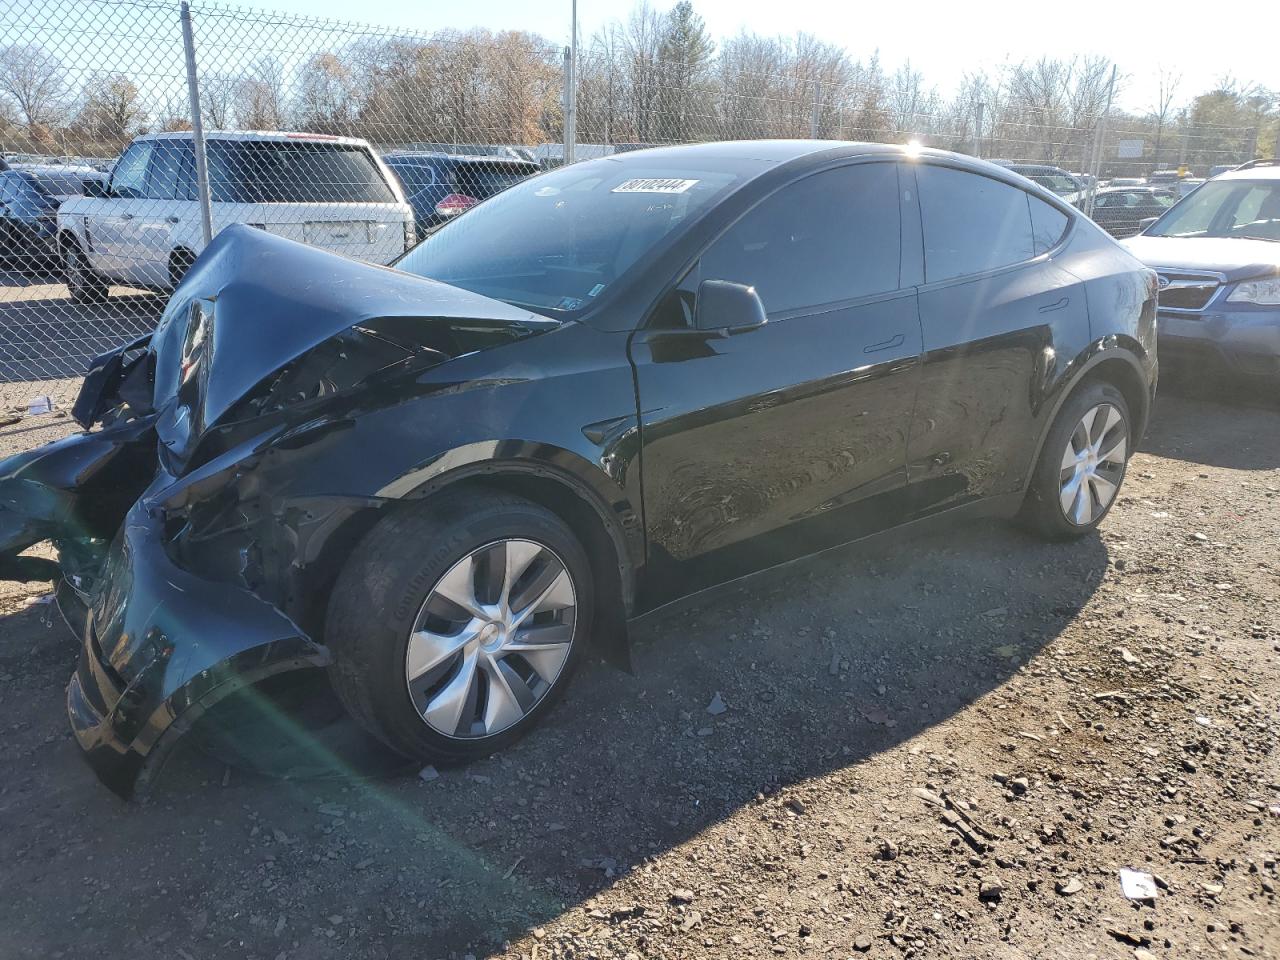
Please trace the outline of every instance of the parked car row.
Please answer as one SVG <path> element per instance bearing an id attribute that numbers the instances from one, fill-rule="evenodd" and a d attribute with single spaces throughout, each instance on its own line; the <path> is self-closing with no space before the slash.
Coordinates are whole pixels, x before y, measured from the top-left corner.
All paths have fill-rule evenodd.
<path id="1" fill-rule="evenodd" d="M 388 264 L 414 245 L 417 238 L 482 201 L 541 170 L 537 163 L 508 150 L 466 156 L 454 150 L 395 150 L 381 157 L 363 140 L 329 135 L 215 131 L 205 135 L 213 234 L 236 222 L 375 263 Z M 87 167 L 17 165 L 0 173 L 0 253 L 11 267 L 38 269 L 63 268 L 73 302 L 101 301 L 113 283 L 169 290 L 176 285 L 205 246 L 201 206 L 197 197 L 194 142 L 189 132 L 144 135 L 135 139 L 113 165 L 108 176 Z"/>
<path id="2" fill-rule="evenodd" d="M 420 238 L 473 207 L 541 171 L 541 165 L 508 148 L 474 147 L 475 156 L 457 147 L 389 151 L 381 157 L 364 141 L 313 133 L 207 133 L 207 154 L 214 233 L 236 222 L 381 265 L 396 261 Z M 0 255 L 11 265 L 64 268 L 74 302 L 100 301 L 114 282 L 162 289 L 175 287 L 204 246 L 191 133 L 167 133 L 138 137 L 116 161 L 109 176 L 87 166 L 24 163 L 12 156 L 0 176 Z M 1178 229 L 1179 238 L 1194 234 L 1235 241 L 1243 223 L 1253 239 L 1246 265 L 1236 261 L 1243 244 L 1202 248 L 1183 267 L 1211 274 L 1198 288 L 1217 289 L 1239 273 L 1268 262 L 1257 235 L 1275 229 L 1274 208 L 1259 193 L 1239 208 L 1255 219 L 1219 225 L 1210 214 L 1238 192 L 1240 179 L 1267 179 L 1270 166 L 1263 163 L 1234 168 L 1207 183 L 1175 170 L 1158 170 L 1145 180 L 1117 178 L 1093 193 L 1092 219 L 1112 236 L 1129 239 L 1158 217 L 1158 233 L 1197 210 L 1204 221 L 1195 229 Z M 1081 210 L 1087 204 L 1088 180 L 1051 165 L 994 161 Z M 1175 261 L 1151 263 L 1171 276 L 1166 310 L 1201 312 L 1211 304 L 1184 306 L 1188 280 L 1176 268 Z M 1202 329 L 1221 330 L 1221 325 L 1205 325 L 1192 338 L 1183 311 L 1168 321 L 1174 337 L 1203 339 Z M 1279 345 L 1260 349 L 1263 357 L 1280 352 Z M 1253 332 L 1254 346 L 1272 334 Z M 1146 237 L 1165 236 L 1148 229 Z"/>

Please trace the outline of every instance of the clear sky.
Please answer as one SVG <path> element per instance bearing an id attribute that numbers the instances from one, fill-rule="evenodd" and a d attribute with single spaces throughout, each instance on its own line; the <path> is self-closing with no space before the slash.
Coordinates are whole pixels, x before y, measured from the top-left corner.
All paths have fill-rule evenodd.
<path id="1" fill-rule="evenodd" d="M 907 59 L 946 94 L 964 71 L 978 64 L 993 69 L 1004 63 L 1046 55 L 1063 58 L 1092 52 L 1112 58 L 1126 76 L 1117 105 L 1136 112 L 1146 111 L 1155 99 L 1157 66 L 1182 73 L 1178 99 L 1194 97 L 1227 73 L 1242 81 L 1280 88 L 1280 59 L 1276 53 L 1276 30 L 1280 25 L 1280 3 L 1275 0 L 1236 0 L 1221 9 L 1230 11 L 1229 20 L 1217 20 L 1203 0 L 1142 0 L 1126 3 L 1086 0 L 1038 4 L 1024 0 L 980 0 L 976 2 L 841 2 L 837 0 L 692 0 L 714 37 L 730 36 L 744 29 L 763 34 L 792 34 L 802 30 L 844 47 L 861 60 L 879 49 L 882 62 L 890 71 Z M 424 30 L 477 27 L 532 30 L 556 42 L 568 42 L 570 0 L 485 0 L 459 3 L 436 0 L 272 0 L 240 0 L 254 7 Z M 609 20 L 627 17 L 634 0 L 579 0 L 580 31 L 584 38 Z M 676 1 L 660 0 L 652 5 L 662 10 Z"/>

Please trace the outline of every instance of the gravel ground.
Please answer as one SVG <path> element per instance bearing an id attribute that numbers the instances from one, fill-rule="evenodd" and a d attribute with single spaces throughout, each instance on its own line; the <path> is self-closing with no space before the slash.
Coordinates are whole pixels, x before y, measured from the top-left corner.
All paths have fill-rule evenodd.
<path id="1" fill-rule="evenodd" d="M 1280 407 L 1163 395 L 1143 450 L 1133 461 L 1121 501 L 1099 535 L 1065 547 L 1040 544 L 1001 524 L 962 525 L 864 543 L 642 625 L 636 632 L 635 676 L 592 664 L 545 726 L 505 755 L 465 768 L 369 779 L 340 772 L 362 757 L 306 752 L 313 715 L 258 705 L 261 740 L 287 742 L 294 774 L 329 769 L 323 779 L 270 777 L 190 748 L 179 752 L 146 803 L 123 804 L 96 783 L 68 735 L 62 701 L 76 646 L 32 585 L 0 596 L 0 782 L 0 957 L 330 958 L 602 957 L 1280 957 L 1277 857 L 1280 852 Z M 1120 889 L 1122 867 L 1153 875 L 1155 898 L 1129 901 Z M 0 438 L 12 451 L 67 427 L 48 424 Z"/>

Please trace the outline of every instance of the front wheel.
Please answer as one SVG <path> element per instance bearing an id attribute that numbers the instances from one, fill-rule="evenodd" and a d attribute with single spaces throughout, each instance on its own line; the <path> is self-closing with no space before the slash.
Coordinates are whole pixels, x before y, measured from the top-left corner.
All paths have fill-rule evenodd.
<path id="1" fill-rule="evenodd" d="M 109 288 L 107 281 L 93 270 L 78 242 L 71 240 L 64 245 L 64 256 L 65 276 L 71 302 L 78 304 L 99 304 L 107 299 Z"/>
<path id="2" fill-rule="evenodd" d="M 448 493 L 382 520 L 362 542 L 339 575 L 329 606 L 325 638 L 333 653 L 332 678 L 338 696 L 356 721 L 396 751 L 424 762 L 456 762 L 484 756 L 508 746 L 535 725 L 562 694 L 585 649 L 593 617 L 593 587 L 589 559 L 569 528 L 556 515 L 522 498 L 491 492 Z"/>
<path id="3" fill-rule="evenodd" d="M 1022 520 L 1034 532 L 1052 541 L 1078 538 L 1098 527 L 1114 504 L 1124 478 L 1131 449 L 1131 416 L 1122 392 L 1108 383 L 1092 383 L 1073 395 L 1064 403 L 1045 441 L 1022 510 Z"/>

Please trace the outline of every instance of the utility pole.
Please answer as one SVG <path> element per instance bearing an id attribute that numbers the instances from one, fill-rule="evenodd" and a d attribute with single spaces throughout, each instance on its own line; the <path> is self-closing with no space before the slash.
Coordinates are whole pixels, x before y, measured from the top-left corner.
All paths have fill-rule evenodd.
<path id="1" fill-rule="evenodd" d="M 975 131 L 973 147 L 973 155 L 980 159 L 982 155 L 982 140 L 984 124 L 985 102 L 979 100 L 975 106 Z"/>
<path id="2" fill-rule="evenodd" d="M 577 0 L 571 0 L 571 29 L 570 46 L 565 52 L 565 67 L 564 71 L 565 93 L 564 162 L 567 166 L 575 161 L 577 106 L 577 84 L 576 80 L 578 23 L 577 12 Z"/>
<path id="3" fill-rule="evenodd" d="M 1189 144 L 1190 131 L 1187 122 L 1187 117 L 1186 110 L 1182 109 L 1180 117 L 1181 139 L 1179 152 L 1178 169 L 1181 170 L 1185 168 Z"/>
<path id="4" fill-rule="evenodd" d="M 1092 216 L 1105 143 L 1106 129 L 1113 99 L 1117 68 L 1113 64 L 1104 111 L 1098 123 L 1092 161 L 1090 170 L 1091 180 L 1087 192 L 1085 208 L 1085 216 Z"/>

